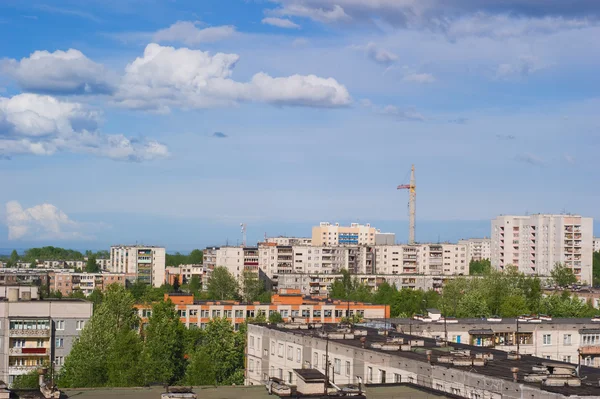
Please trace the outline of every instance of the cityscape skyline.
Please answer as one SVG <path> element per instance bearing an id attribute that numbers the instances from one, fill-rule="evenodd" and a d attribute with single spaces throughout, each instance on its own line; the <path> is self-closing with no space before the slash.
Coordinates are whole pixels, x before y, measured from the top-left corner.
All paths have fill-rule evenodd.
<path id="1" fill-rule="evenodd" d="M 500 214 L 551 213 L 571 212 L 600 219 L 595 205 L 598 189 L 591 184 L 598 166 L 593 151 L 599 122 L 596 71 L 600 44 L 591 38 L 598 37 L 597 6 L 584 1 L 569 9 L 522 0 L 498 7 L 482 2 L 430 2 L 413 11 L 411 3 L 365 3 L 363 10 L 353 2 L 342 1 L 338 13 L 329 0 L 177 2 L 152 1 L 152 7 L 139 7 L 136 0 L 114 3 L 90 2 L 84 10 L 71 0 L 60 0 L 51 7 L 13 2 L 2 3 L 0 33 L 17 39 L 4 44 L 0 66 L 0 184 L 11 189 L 0 191 L 1 216 L 0 247 L 23 247 L 45 242 L 79 247 L 137 240 L 185 249 L 198 246 L 185 240 L 195 234 L 198 245 L 237 240 L 234 226 L 246 222 L 253 241 L 265 234 L 290 233 L 321 221 L 366 222 L 407 220 L 406 196 L 394 187 L 408 182 L 411 163 L 417 165 L 417 240 L 451 240 L 480 234 L 460 231 L 444 237 L 444 226 L 428 229 L 424 221 L 489 220 Z M 216 232 L 215 238 L 205 237 L 196 225 L 204 225 Z M 403 228 L 393 229 L 401 239 Z"/>

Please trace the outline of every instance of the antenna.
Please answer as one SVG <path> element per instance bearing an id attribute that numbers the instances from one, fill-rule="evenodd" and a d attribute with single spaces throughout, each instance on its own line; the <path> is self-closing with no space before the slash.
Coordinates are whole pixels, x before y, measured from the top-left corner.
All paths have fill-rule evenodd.
<path id="1" fill-rule="evenodd" d="M 246 245 L 247 234 L 246 233 L 247 229 L 247 225 L 244 223 L 240 223 L 241 230 L 242 236 L 242 246 L 245 247 Z"/>

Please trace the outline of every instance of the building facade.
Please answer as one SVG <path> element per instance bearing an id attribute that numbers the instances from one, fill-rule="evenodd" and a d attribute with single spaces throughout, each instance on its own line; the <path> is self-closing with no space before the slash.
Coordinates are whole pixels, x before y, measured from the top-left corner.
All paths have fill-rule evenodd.
<path id="1" fill-rule="evenodd" d="M 0 302 L 0 379 L 11 384 L 16 376 L 26 374 L 42 366 L 54 365 L 55 372 L 59 372 L 75 341 L 92 315 L 93 303 L 81 300 L 69 300 L 15 301 L 5 300 Z"/>
<path id="2" fill-rule="evenodd" d="M 467 256 L 467 261 L 480 261 L 486 259 L 488 260 L 491 259 L 491 238 L 471 238 L 469 239 L 465 239 L 459 240 L 459 244 L 466 246 Z"/>
<path id="3" fill-rule="evenodd" d="M 76 291 L 80 291 L 86 296 L 90 295 L 96 289 L 103 291 L 108 288 L 111 284 L 117 284 L 122 286 L 126 286 L 126 275 L 119 273 L 87 273 L 65 272 L 59 272 L 49 271 L 49 287 L 50 291 L 61 292 L 62 295 L 67 296 Z"/>
<path id="4" fill-rule="evenodd" d="M 343 317 L 351 317 L 356 314 L 364 318 L 382 318 L 389 317 L 390 313 L 389 306 L 368 304 L 352 301 L 348 302 L 308 297 L 295 290 L 284 290 L 279 294 L 274 294 L 270 303 L 244 303 L 233 301 L 194 301 L 193 295 L 187 294 L 165 294 L 165 300 L 170 300 L 174 303 L 182 321 L 187 327 L 195 326 L 203 329 L 212 318 L 227 318 L 234 326 L 236 330 L 248 319 L 263 314 L 267 319 L 273 313 L 279 313 L 284 321 L 297 324 L 320 323 L 340 323 Z M 146 323 L 151 314 L 151 305 L 136 305 L 142 323 Z"/>
<path id="5" fill-rule="evenodd" d="M 343 329 L 335 328 L 303 330 L 276 326 L 250 324 L 248 328 L 246 376 L 246 385 L 258 385 L 273 377 L 281 379 L 285 384 L 301 387 L 298 370 L 315 370 L 328 376 L 329 381 L 340 387 L 350 384 L 367 384 L 367 397 L 370 384 L 404 384 L 426 388 L 433 394 L 447 394 L 457 398 L 480 399 L 537 399 L 596 398 L 600 392 L 597 381 L 600 377 L 600 370 L 582 366 L 579 371 L 583 379 L 576 375 L 575 367 L 565 363 L 545 363 L 543 358 L 528 357 L 512 360 L 506 352 L 461 344 L 449 349 L 440 346 L 439 341 L 397 333 L 384 334 L 380 331 L 368 328 Z"/>
<path id="6" fill-rule="evenodd" d="M 369 224 L 363 225 L 357 223 L 353 223 L 349 226 L 340 226 L 339 223 L 332 224 L 328 222 L 321 222 L 319 225 L 312 228 L 312 245 L 317 246 L 373 245 L 375 244 L 375 234 L 380 232 Z"/>
<path id="7" fill-rule="evenodd" d="M 164 247 L 133 245 L 135 246 L 112 246 L 110 253 L 110 272 L 115 273 L 125 274 L 127 278 L 145 283 L 159 288 L 165 282 L 166 252 Z"/>
<path id="8" fill-rule="evenodd" d="M 592 284 L 593 222 L 592 218 L 587 218 L 576 215 L 551 215 L 537 214 L 528 216 L 500 216 L 492 221 L 491 250 L 491 259 L 492 267 L 503 271 L 509 265 L 516 266 L 522 272 L 526 274 L 548 276 L 557 263 L 561 263 L 572 269 L 578 280 L 582 283 Z"/>

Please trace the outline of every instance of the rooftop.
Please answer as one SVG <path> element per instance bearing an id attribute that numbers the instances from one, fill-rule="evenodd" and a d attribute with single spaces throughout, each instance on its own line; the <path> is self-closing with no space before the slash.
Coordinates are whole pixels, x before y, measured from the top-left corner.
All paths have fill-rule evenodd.
<path id="1" fill-rule="evenodd" d="M 149 388 L 116 388 L 112 389 L 108 388 L 90 389 L 69 389 L 63 391 L 68 398 L 87 399 L 103 399 L 112 397 L 122 399 L 160 399 L 160 395 L 166 391 L 163 387 L 153 387 Z M 204 399 L 271 399 L 275 396 L 270 396 L 264 386 L 220 386 L 218 387 L 198 387 L 192 388 L 198 397 Z M 371 387 L 367 386 L 364 390 L 368 399 L 387 399 L 405 397 L 403 398 L 420 399 L 441 398 L 450 397 L 442 395 L 404 385 L 392 385 L 388 386 L 381 386 Z"/>
<path id="2" fill-rule="evenodd" d="M 584 378 L 581 382 L 581 386 L 543 386 L 539 383 L 533 383 L 525 382 L 524 377 L 534 372 L 534 366 L 538 367 L 548 360 L 528 355 L 521 355 L 520 360 L 510 360 L 508 352 L 493 349 L 462 344 L 450 343 L 450 347 L 440 347 L 435 339 L 421 337 L 395 332 L 389 333 L 389 338 L 396 337 L 406 340 L 414 340 L 423 342 L 422 346 L 413 346 L 410 351 L 388 350 L 372 347 L 372 343 L 385 343 L 388 337 L 379 334 L 379 330 L 362 326 L 356 330 L 366 330 L 367 334 L 364 348 L 360 336 L 356 335 L 353 339 L 335 339 L 330 336 L 329 340 L 338 344 L 375 352 L 383 353 L 389 356 L 395 356 L 405 361 L 406 367 L 410 361 L 428 362 L 427 351 L 431 349 L 431 365 L 461 370 L 513 382 L 513 373 L 512 368 L 518 367 L 518 383 L 534 388 L 569 396 L 575 395 L 600 397 L 600 387 L 598 383 L 600 379 L 600 369 L 581 365 L 580 374 Z M 494 358 L 482 366 L 462 366 L 440 361 L 441 355 L 448 355 L 452 351 L 469 350 L 471 356 L 491 354 Z M 267 328 L 297 335 L 307 335 L 321 339 L 322 329 L 292 330 L 283 327 L 267 326 Z M 332 332 L 336 331 L 337 326 L 325 326 L 326 331 Z M 569 363 L 553 361 L 554 364 L 572 367 Z"/>

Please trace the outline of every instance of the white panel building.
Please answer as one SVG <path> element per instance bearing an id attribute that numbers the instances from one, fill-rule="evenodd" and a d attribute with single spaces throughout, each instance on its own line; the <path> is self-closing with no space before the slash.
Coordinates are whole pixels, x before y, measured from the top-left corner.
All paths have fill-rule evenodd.
<path id="1" fill-rule="evenodd" d="M 165 281 L 166 251 L 164 247 L 134 245 L 132 246 L 112 246 L 110 254 L 110 270 L 114 273 L 124 273 L 129 278 L 153 285 L 155 287 L 160 287 Z"/>
<path id="2" fill-rule="evenodd" d="M 466 245 L 467 257 L 467 261 L 470 262 L 471 260 L 476 261 L 480 261 L 486 259 L 491 259 L 491 238 L 471 238 L 469 239 L 465 239 L 459 240 L 459 244 Z"/>
<path id="3" fill-rule="evenodd" d="M 593 224 L 593 219 L 574 215 L 557 215 L 537 214 L 528 216 L 500 216 L 492 221 L 491 232 L 491 259 L 492 267 L 503 270 L 509 265 L 517 266 L 520 271 L 526 274 L 548 276 L 558 262 L 572 268 L 579 281 L 586 283 L 592 283 Z"/>

